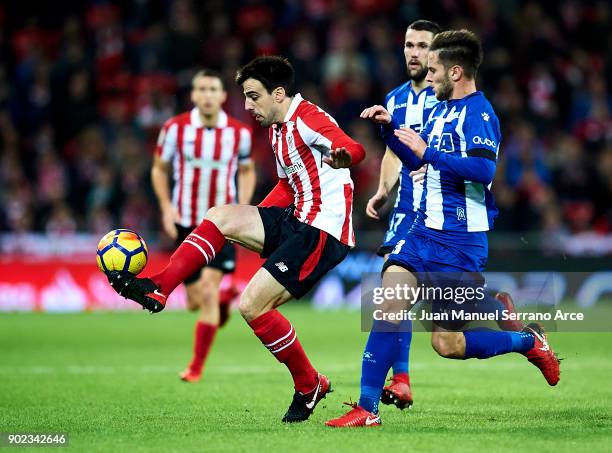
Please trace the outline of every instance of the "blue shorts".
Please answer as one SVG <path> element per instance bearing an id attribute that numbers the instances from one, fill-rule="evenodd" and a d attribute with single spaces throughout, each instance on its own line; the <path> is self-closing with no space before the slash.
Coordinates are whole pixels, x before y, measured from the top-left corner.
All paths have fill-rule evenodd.
<path id="1" fill-rule="evenodd" d="M 477 246 L 466 246 L 454 247 L 418 233 L 411 232 L 397 238 L 396 245 L 392 250 L 382 271 L 391 265 L 397 265 L 415 273 L 450 272 L 456 273 L 469 272 L 483 272 L 487 261 L 488 252 L 487 247 Z"/>
<path id="2" fill-rule="evenodd" d="M 415 212 L 411 210 L 407 211 L 395 208 L 389 216 L 389 224 L 388 229 L 385 235 L 384 241 L 377 251 L 377 255 L 385 257 L 384 256 L 392 251 L 399 240 L 406 237 L 413 223 L 415 216 Z"/>
<path id="3" fill-rule="evenodd" d="M 476 294 L 479 287 L 484 288 L 484 279 L 482 275 L 487 261 L 488 247 L 481 244 L 452 246 L 433 239 L 427 236 L 412 231 L 398 241 L 388 258 L 383 267 L 383 274 L 389 266 L 396 265 L 413 272 L 417 278 L 418 284 L 427 287 L 436 287 L 446 291 L 452 289 L 465 291 L 466 287 L 471 287 L 472 294 Z M 473 311 L 478 309 L 478 305 L 469 302 L 462 305 L 449 304 L 448 300 L 430 299 L 432 312 L 439 313 L 454 309 Z M 465 325 L 467 321 L 441 321 L 433 323 L 447 330 L 461 330 Z"/>

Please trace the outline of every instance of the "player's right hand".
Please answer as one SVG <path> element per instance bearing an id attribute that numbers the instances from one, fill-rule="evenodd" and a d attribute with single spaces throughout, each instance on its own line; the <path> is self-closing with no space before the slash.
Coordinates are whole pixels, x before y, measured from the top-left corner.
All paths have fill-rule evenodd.
<path id="1" fill-rule="evenodd" d="M 380 211 L 387 201 L 388 197 L 385 193 L 378 192 L 369 199 L 366 208 L 366 214 L 371 218 L 379 220 L 380 218 Z"/>
<path id="2" fill-rule="evenodd" d="M 164 232 L 168 235 L 171 239 L 176 240 L 178 236 L 178 231 L 176 225 L 178 218 L 178 213 L 174 207 L 170 206 L 162 209 L 162 224 Z"/>
<path id="3" fill-rule="evenodd" d="M 378 124 L 387 124 L 392 122 L 392 118 L 388 111 L 384 107 L 380 105 L 375 105 L 365 109 L 361 112 L 360 117 L 364 119 L 369 119 Z"/>

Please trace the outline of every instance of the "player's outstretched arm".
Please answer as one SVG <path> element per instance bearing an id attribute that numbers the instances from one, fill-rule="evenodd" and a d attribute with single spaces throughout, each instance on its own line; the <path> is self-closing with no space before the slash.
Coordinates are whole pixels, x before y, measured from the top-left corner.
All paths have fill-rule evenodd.
<path id="1" fill-rule="evenodd" d="M 426 142 L 422 139 L 420 135 L 413 130 L 409 128 L 403 128 L 394 130 L 394 135 L 398 138 L 400 142 L 408 147 L 414 154 L 417 158 L 422 160 L 427 146 Z"/>
<path id="2" fill-rule="evenodd" d="M 388 111 L 384 107 L 380 105 L 375 105 L 370 107 L 363 110 L 360 115 L 361 118 L 371 120 L 377 124 L 388 124 L 392 122 L 392 117 Z"/>
<path id="3" fill-rule="evenodd" d="M 433 168 L 437 170 L 444 170 L 449 172 L 460 178 L 485 184 L 489 184 L 492 180 L 495 170 L 495 154 L 491 151 L 481 149 L 482 153 L 487 152 L 487 156 L 472 153 L 470 149 L 467 153 L 467 157 L 453 155 L 429 148 L 421 136 L 411 129 L 400 129 L 394 131 L 395 136 L 399 139 L 401 143 L 409 147 L 418 158 L 423 162 L 432 164 Z"/>
<path id="4" fill-rule="evenodd" d="M 410 170 L 416 170 L 423 165 L 423 161 L 407 144 L 402 142 L 395 132 L 400 131 L 400 130 L 396 123 L 392 119 L 391 123 L 381 125 L 381 133 L 386 145 L 392 150 L 406 167 Z M 402 129 L 402 131 L 409 131 L 418 136 L 418 134 L 410 129 Z"/>
<path id="5" fill-rule="evenodd" d="M 467 157 L 458 156 L 427 148 L 425 154 L 424 161 L 430 163 L 435 170 L 448 172 L 459 178 L 488 185 L 492 182 L 496 169 L 496 164 L 494 159 L 490 157 L 484 157 L 477 155 L 470 155 L 470 150 Z"/>
<path id="6" fill-rule="evenodd" d="M 392 133 L 398 128 L 389 112 L 382 105 L 375 105 L 363 110 L 360 115 L 361 118 L 370 120 L 381 125 L 381 131 L 387 147 L 393 151 L 401 161 L 405 165 L 411 170 L 415 170 L 421 167 L 422 163 L 419 158 L 415 158 L 414 154 Z"/>
<path id="7" fill-rule="evenodd" d="M 364 147 L 349 136 L 339 127 L 335 120 L 322 110 L 313 105 L 311 110 L 308 114 L 303 116 L 296 126 L 307 145 L 324 150 L 322 160 L 325 163 L 336 169 L 341 168 L 347 168 L 359 164 L 365 157 L 365 151 Z"/>
<path id="8" fill-rule="evenodd" d="M 389 148 L 386 148 L 381 164 L 379 180 L 379 185 L 377 191 L 368 201 L 366 208 L 366 214 L 370 217 L 376 219 L 380 219 L 380 209 L 384 206 L 388 199 L 388 195 L 395 185 L 398 179 L 401 166 L 401 162 Z"/>

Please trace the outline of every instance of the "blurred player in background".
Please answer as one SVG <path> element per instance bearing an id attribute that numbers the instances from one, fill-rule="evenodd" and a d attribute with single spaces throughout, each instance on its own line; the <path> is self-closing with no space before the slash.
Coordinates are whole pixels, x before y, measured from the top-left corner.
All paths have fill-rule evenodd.
<path id="1" fill-rule="evenodd" d="M 365 156 L 365 148 L 344 133 L 332 117 L 294 91 L 294 70 L 288 61 L 280 57 L 258 57 L 238 71 L 236 82 L 244 88 L 245 107 L 262 127 L 269 128 L 269 135 L 277 166 L 278 183 L 259 206 L 227 205 L 210 208 L 204 219 L 176 250 L 165 269 L 150 278 L 137 278 L 129 274 L 109 273 L 109 281 L 115 290 L 153 312 L 159 312 L 164 308 L 168 295 L 191 274 L 213 260 L 229 240 L 240 244 L 267 259 L 248 284 L 241 296 L 239 310 L 255 334 L 276 359 L 286 365 L 293 378 L 295 393 L 282 422 L 300 422 L 308 419 L 317 405 L 331 390 L 330 380 L 314 368 L 303 349 L 291 324 L 276 308 L 292 299 L 302 297 L 328 272 L 344 259 L 355 243 L 352 221 L 353 185 L 348 167 L 359 163 Z"/>
<path id="2" fill-rule="evenodd" d="M 432 39 L 441 29 L 436 23 L 425 20 L 418 20 L 409 25 L 405 33 L 404 54 L 409 80 L 387 94 L 385 101 L 386 108 L 401 127 L 409 127 L 417 132 L 421 131 L 434 106 L 438 103 L 432 88 L 425 79 L 427 72 L 427 57 Z M 399 178 L 399 187 L 394 208 L 389 218 L 389 226 L 383 243 L 377 253 L 386 259 L 399 240 L 404 237 L 412 225 L 423 188 L 422 182 L 413 182 L 412 177 L 418 178 L 422 175 L 411 174 L 409 169 L 403 165 L 394 153 L 387 146 L 381 165 L 378 191 L 368 202 L 366 212 L 369 217 L 379 219 L 381 210 L 387 201 Z M 393 373 L 391 384 L 385 387 L 382 394 L 381 401 L 386 404 L 394 403 L 400 408 L 409 407 L 412 403 L 412 394 L 409 378 L 409 355 L 412 333 L 412 324 L 409 320 L 404 322 L 398 339 L 401 345 L 392 367 Z M 367 362 L 363 361 L 362 384 L 367 387 Z"/>
<path id="3" fill-rule="evenodd" d="M 489 189 L 495 173 L 501 135 L 498 119 L 489 102 L 475 86 L 476 73 L 482 59 L 481 41 L 468 30 L 454 30 L 440 33 L 433 39 L 428 57 L 428 80 L 440 102 L 434 109 L 423 131 L 419 134 L 410 128 L 401 128 L 383 106 L 375 106 L 365 110 L 361 115 L 381 124 L 385 143 L 409 169 L 416 170 L 427 164 L 423 192 L 414 223 L 406 235 L 396 244 L 383 267 L 383 288 L 391 288 L 400 280 L 414 289 L 421 283 L 445 288 L 449 281 L 448 273 L 470 274 L 483 272 L 488 256 L 487 231 L 492 229 L 497 210 Z M 443 357 L 457 359 L 479 358 L 483 359 L 512 352 L 521 353 L 540 370 L 550 385 L 556 385 L 559 379 L 559 361 L 550 347 L 543 329 L 537 324 L 531 324 L 520 332 L 479 329 L 455 331 L 455 325 L 438 321 L 432 334 L 432 346 Z M 348 413 L 325 424 L 334 427 L 377 426 L 381 424 L 377 403 L 387 373 L 399 350 L 400 319 L 375 320 L 366 348 L 369 362 L 374 364 L 367 369 L 371 385 L 363 388 L 359 405 L 354 404 Z M 387 312 L 398 314 L 411 301 L 399 299 L 388 299 Z M 426 273 L 428 281 L 421 279 Z"/>
<path id="4" fill-rule="evenodd" d="M 232 203 L 249 204 L 255 187 L 255 172 L 253 163 L 250 158 L 251 146 L 251 133 L 248 127 L 226 114 L 221 107 L 227 97 L 220 74 L 206 69 L 198 72 L 192 79 L 191 100 L 195 106 L 192 110 L 173 117 L 165 123 L 160 133 L 151 173 L 153 187 L 161 209 L 163 230 L 179 245 L 203 219 L 209 208 Z M 234 273 L 235 267 L 235 252 L 234 245 L 227 243 L 205 269 L 198 269 L 184 280 L 189 311 L 200 311 L 194 334 L 193 358 L 186 370 L 180 374 L 185 382 L 195 382 L 200 379 L 205 361 L 219 326 L 225 323 L 229 314 L 229 303 L 233 295 L 231 286 L 220 294 L 220 285 L 224 274 Z M 173 191 L 170 195 L 170 172 L 172 172 Z"/>

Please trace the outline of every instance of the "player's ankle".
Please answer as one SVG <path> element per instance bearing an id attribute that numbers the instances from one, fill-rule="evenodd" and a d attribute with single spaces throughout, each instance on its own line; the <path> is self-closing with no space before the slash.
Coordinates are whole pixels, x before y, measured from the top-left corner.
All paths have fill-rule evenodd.
<path id="1" fill-rule="evenodd" d="M 294 381 L 294 386 L 295 390 L 304 394 L 308 394 L 312 392 L 317 388 L 319 384 L 319 379 L 318 374 L 315 370 L 315 373 L 308 378 Z"/>
<path id="2" fill-rule="evenodd" d="M 394 381 L 406 383 L 408 384 L 409 382 L 409 376 L 408 372 L 397 372 L 399 373 L 394 373 L 393 378 Z"/>

